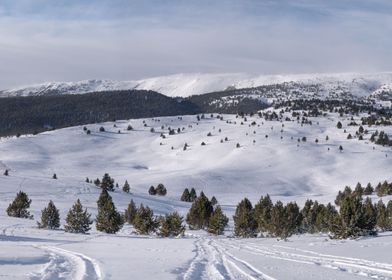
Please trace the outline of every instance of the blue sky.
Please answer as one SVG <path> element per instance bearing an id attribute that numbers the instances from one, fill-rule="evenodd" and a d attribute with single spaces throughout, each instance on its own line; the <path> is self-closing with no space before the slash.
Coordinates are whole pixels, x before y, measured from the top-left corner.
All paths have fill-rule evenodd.
<path id="1" fill-rule="evenodd" d="M 126 80 L 185 72 L 245 72 L 259 74 L 329 72 L 371 72 L 391 70 L 392 60 L 392 1 L 388 0 L 299 0 L 210 0 L 147 0 L 96 0 L 0 0 L 0 88 L 4 88 L 53 80 L 62 81 L 89 79 L 107 79 Z"/>

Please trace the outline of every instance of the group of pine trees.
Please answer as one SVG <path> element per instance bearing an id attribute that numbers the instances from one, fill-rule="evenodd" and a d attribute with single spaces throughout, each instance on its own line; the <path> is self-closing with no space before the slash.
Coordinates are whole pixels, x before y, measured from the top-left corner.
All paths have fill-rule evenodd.
<path id="1" fill-rule="evenodd" d="M 218 204 L 215 198 L 210 200 L 208 198 L 202 191 L 199 196 L 194 200 L 190 209 L 186 217 L 186 222 L 188 223 L 190 230 L 198 230 L 203 229 L 208 231 L 209 233 L 217 235 L 223 234 L 224 230 L 228 223 L 228 218 L 224 214 L 221 208 Z"/>
<path id="2" fill-rule="evenodd" d="M 69 232 L 78 233 L 85 233 L 89 231 L 92 223 L 91 216 L 87 211 L 88 210 L 83 208 L 79 198 L 68 212 L 66 219 L 66 223 L 64 227 L 65 231 Z M 30 208 L 31 200 L 25 192 L 19 191 L 14 200 L 9 205 L 6 211 L 8 216 L 21 218 L 25 218 L 32 219 L 33 217 L 28 210 Z M 39 228 L 56 229 L 60 227 L 60 216 L 59 211 L 56 207 L 53 201 L 49 201 L 48 205 L 41 212 L 41 217 L 40 222 L 37 222 Z"/>
<path id="3" fill-rule="evenodd" d="M 257 204 L 253 207 L 250 201 L 246 198 L 241 201 L 237 206 L 234 218 L 234 235 L 241 237 L 255 237 L 258 235 L 276 237 L 285 239 L 294 234 L 307 233 L 329 233 L 331 238 L 345 239 L 377 234 L 378 230 L 383 231 L 392 230 L 392 200 L 386 206 L 381 200 L 375 205 L 368 196 L 365 200 L 361 195 L 371 194 L 369 185 L 364 189 L 357 185 L 356 189 L 353 192 L 348 186 L 344 191 L 339 193 L 335 202 L 339 207 L 338 211 L 330 202 L 326 205 L 310 200 L 306 201 L 304 206 L 301 210 L 295 202 L 291 202 L 284 205 L 278 200 L 274 205 L 269 196 L 262 197 Z"/>
<path id="4" fill-rule="evenodd" d="M 156 186 L 158 187 L 150 186 L 150 187 L 148 191 L 149 194 L 152 195 L 156 195 L 165 196 L 167 194 L 167 190 L 165 186 L 161 183 Z"/>

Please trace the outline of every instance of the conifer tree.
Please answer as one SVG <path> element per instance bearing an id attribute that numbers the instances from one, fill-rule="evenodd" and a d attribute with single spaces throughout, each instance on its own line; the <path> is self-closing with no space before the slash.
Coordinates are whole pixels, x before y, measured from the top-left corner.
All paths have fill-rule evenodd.
<path id="1" fill-rule="evenodd" d="M 364 195 L 372 195 L 374 191 L 374 189 L 371 185 L 369 182 L 363 192 Z"/>
<path id="2" fill-rule="evenodd" d="M 41 212 L 41 222 L 37 222 L 39 228 L 56 229 L 60 227 L 60 220 L 59 211 L 56 207 L 52 200 L 50 200 L 47 207 L 44 208 Z"/>
<path id="3" fill-rule="evenodd" d="M 213 207 L 214 206 L 218 204 L 218 202 L 215 196 L 214 195 L 211 199 L 211 203 Z"/>
<path id="4" fill-rule="evenodd" d="M 190 195 L 190 202 L 194 202 L 196 200 L 197 196 L 196 192 L 194 188 L 191 188 Z"/>
<path id="5" fill-rule="evenodd" d="M 157 195 L 165 196 L 167 194 L 167 190 L 164 185 L 160 183 L 160 185 L 159 183 L 155 190 Z"/>
<path id="6" fill-rule="evenodd" d="M 262 195 L 259 201 L 255 206 L 254 209 L 254 216 L 255 220 L 257 223 L 258 231 L 261 232 L 268 232 L 270 228 L 271 216 L 271 212 L 273 205 L 269 195 L 267 194 L 264 198 Z"/>
<path id="7" fill-rule="evenodd" d="M 190 194 L 188 188 L 185 188 L 180 200 L 182 201 L 189 202 L 190 202 L 191 198 L 190 200 Z"/>
<path id="8" fill-rule="evenodd" d="M 100 184 L 100 187 L 108 191 L 114 191 L 114 179 L 111 178 L 108 173 L 105 173 Z"/>
<path id="9" fill-rule="evenodd" d="M 235 226 L 234 230 L 234 234 L 239 237 L 254 237 L 256 236 L 257 224 L 254 218 L 254 210 L 252 205 L 250 201 L 246 198 L 244 198 L 237 206 L 235 213 L 233 217 Z"/>
<path id="10" fill-rule="evenodd" d="M 193 203 L 187 215 L 186 220 L 191 230 L 192 229 L 203 229 L 207 227 L 209 222 L 209 219 L 213 211 L 213 207 L 211 203 L 207 197 L 205 196 L 203 192 L 201 192 L 199 197 L 196 198 L 196 199 Z"/>
<path id="11" fill-rule="evenodd" d="M 172 212 L 174 213 L 166 214 L 160 221 L 158 236 L 159 235 L 163 237 L 170 237 L 183 236 L 185 231 L 185 227 L 183 224 L 183 217 L 182 217 L 176 212 Z"/>
<path id="12" fill-rule="evenodd" d="M 381 201 L 383 200 L 379 200 L 379 201 L 377 204 L 377 226 L 380 230 L 385 231 L 391 230 L 392 228 L 392 220 L 390 216 L 388 214 L 387 208 L 383 202 Z"/>
<path id="13" fill-rule="evenodd" d="M 137 208 L 133 200 L 132 199 L 128 205 L 127 209 L 125 211 L 124 216 L 125 222 L 126 222 L 132 225 L 134 224 L 134 220 L 137 212 Z"/>
<path id="14" fill-rule="evenodd" d="M 142 203 L 136 213 L 134 220 L 134 226 L 136 230 L 139 234 L 149 234 L 156 231 L 157 228 L 159 224 L 157 220 L 155 218 L 153 212 L 148 206 L 144 207 Z"/>
<path id="15" fill-rule="evenodd" d="M 220 235 L 224 233 L 224 230 L 227 225 L 229 220 L 227 216 L 223 214 L 221 207 L 220 208 L 219 204 L 213 212 L 209 220 L 209 223 L 207 231 L 212 234 L 216 235 Z"/>
<path id="16" fill-rule="evenodd" d="M 16 196 L 14 200 L 8 207 L 6 211 L 8 216 L 20 218 L 33 218 L 33 217 L 28 210 L 28 207 L 29 209 L 31 203 L 31 199 L 29 199 L 27 194 L 21 191 L 19 191 Z"/>
<path id="17" fill-rule="evenodd" d="M 92 228 L 90 227 L 92 223 L 91 216 L 92 215 L 87 212 L 87 209 L 83 209 L 83 207 L 79 199 L 78 199 L 69 211 L 66 218 L 66 225 L 64 226 L 65 230 L 65 231 L 75 233 L 86 233 Z"/>
<path id="18" fill-rule="evenodd" d="M 299 232 L 300 227 L 302 220 L 302 216 L 299 209 L 298 205 L 294 202 L 291 202 L 286 205 L 284 209 L 285 213 L 284 215 L 285 217 L 285 221 L 282 234 L 280 237 L 284 239 L 285 239 L 291 236 L 291 235 Z"/>
<path id="19" fill-rule="evenodd" d="M 155 190 L 154 186 L 150 186 L 149 190 L 148 191 L 149 194 L 152 195 L 156 195 L 156 188 Z"/>
<path id="20" fill-rule="evenodd" d="M 9 171 L 7 168 L 4 172 L 4 176 L 9 176 Z"/>
<path id="21" fill-rule="evenodd" d="M 53 179 L 57 179 L 57 176 L 55 172 L 52 177 Z"/>
<path id="22" fill-rule="evenodd" d="M 124 222 L 122 217 L 120 213 L 116 209 L 111 197 L 108 193 L 106 189 L 102 189 L 101 194 L 97 202 L 98 208 L 98 214 L 96 218 L 96 230 L 101 231 L 108 233 L 115 233 L 119 231 L 122 227 Z"/>
<path id="23" fill-rule="evenodd" d="M 124 192 L 129 193 L 130 191 L 130 186 L 127 180 L 126 180 L 122 189 Z"/>

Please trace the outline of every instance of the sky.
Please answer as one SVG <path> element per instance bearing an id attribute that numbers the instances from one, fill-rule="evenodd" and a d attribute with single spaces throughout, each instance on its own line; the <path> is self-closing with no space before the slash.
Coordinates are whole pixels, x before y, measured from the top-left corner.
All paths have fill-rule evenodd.
<path id="1" fill-rule="evenodd" d="M 199 0 L 12 0 L 0 0 L 0 89 L 50 81 L 75 81 L 89 79 L 131 80 L 180 73 L 236 73 L 241 72 L 253 74 L 324 73 L 339 72 L 380 72 L 392 70 L 392 1 L 388 0 Z"/>

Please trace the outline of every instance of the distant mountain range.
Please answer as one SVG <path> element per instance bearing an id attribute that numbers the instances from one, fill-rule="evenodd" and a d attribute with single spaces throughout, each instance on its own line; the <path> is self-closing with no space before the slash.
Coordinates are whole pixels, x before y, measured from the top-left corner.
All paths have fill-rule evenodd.
<path id="1" fill-rule="evenodd" d="M 93 80 L 89 80 L 74 82 L 52 82 L 16 88 L 12 89 L 0 90 L 0 97 L 31 96 L 41 96 L 71 94 L 81 94 L 93 92 L 102 92 L 122 90 L 150 90 L 158 92 L 170 97 L 187 97 L 207 93 L 238 89 L 255 88 L 272 85 L 290 85 L 291 91 L 297 91 L 301 92 L 303 88 L 317 88 L 317 94 L 324 96 L 329 95 L 332 91 L 335 96 L 340 94 L 349 95 L 357 97 L 380 96 L 389 99 L 392 95 L 392 72 L 390 73 L 360 74 L 356 73 L 330 74 L 308 74 L 286 75 L 268 75 L 254 76 L 242 73 L 226 74 L 181 74 L 131 81 Z M 313 90 L 307 93 L 314 93 Z"/>

